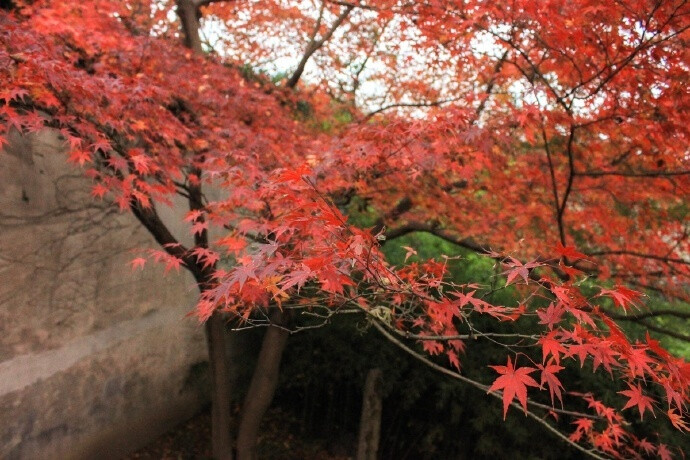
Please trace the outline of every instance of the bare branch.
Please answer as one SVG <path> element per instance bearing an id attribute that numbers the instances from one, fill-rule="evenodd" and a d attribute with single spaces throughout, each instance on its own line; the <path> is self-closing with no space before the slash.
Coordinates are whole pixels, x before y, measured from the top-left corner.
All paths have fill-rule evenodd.
<path id="1" fill-rule="evenodd" d="M 387 110 L 394 108 L 398 108 L 407 107 L 412 108 L 433 107 L 440 106 L 445 104 L 454 102 L 463 98 L 461 97 L 457 97 L 453 98 L 440 100 L 424 102 L 398 103 L 389 104 L 367 114 L 361 121 L 366 121 L 378 114 Z"/>
<path id="2" fill-rule="evenodd" d="M 345 1 L 335 0 L 326 0 L 330 3 L 346 7 L 362 9 L 372 11 L 379 11 L 379 8 L 370 5 L 366 5 L 361 3 L 353 3 Z"/>
<path id="3" fill-rule="evenodd" d="M 643 320 L 639 320 L 638 322 L 648 329 L 654 331 L 658 333 L 664 334 L 674 338 L 688 342 L 690 342 L 690 335 L 685 334 L 667 329 L 660 327 Z"/>
<path id="4" fill-rule="evenodd" d="M 488 246 L 484 246 L 476 242 L 470 238 L 459 238 L 444 230 L 432 225 L 414 221 L 398 227 L 389 229 L 385 232 L 386 242 L 413 232 L 423 232 L 432 234 L 440 238 L 459 246 L 481 254 L 488 254 L 492 252 Z"/>
<path id="5" fill-rule="evenodd" d="M 330 39 L 337 28 L 343 23 L 354 7 L 354 5 L 347 5 L 333 23 L 330 28 L 320 39 L 316 40 L 314 34 L 307 47 L 298 66 L 288 81 L 286 85 L 289 88 L 294 88 L 297 84 L 303 73 L 306 65 L 311 56 L 319 49 Z M 317 22 L 317 28 L 320 26 L 321 16 Z"/>
<path id="6" fill-rule="evenodd" d="M 485 91 L 486 95 L 481 101 L 475 112 L 476 120 L 479 120 L 486 107 L 486 104 L 492 94 L 496 81 L 498 75 L 507 59 L 509 55 L 509 49 L 506 49 L 500 58 L 495 65 L 493 70 L 493 74 L 488 83 Z"/>

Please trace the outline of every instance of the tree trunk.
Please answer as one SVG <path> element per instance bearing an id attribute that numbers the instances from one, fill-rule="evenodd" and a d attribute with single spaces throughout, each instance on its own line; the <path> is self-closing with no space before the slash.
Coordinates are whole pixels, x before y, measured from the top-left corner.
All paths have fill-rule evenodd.
<path id="1" fill-rule="evenodd" d="M 199 20 L 196 6 L 193 0 L 177 0 L 177 13 L 182 25 L 184 34 L 185 46 L 193 50 L 195 54 L 203 55 L 203 51 L 199 31 Z"/>
<path id="2" fill-rule="evenodd" d="M 205 324 L 205 332 L 209 359 L 211 403 L 212 457 L 216 460 L 233 460 L 231 428 L 231 416 L 232 388 L 234 381 L 231 377 L 231 370 L 227 345 L 228 334 L 225 325 L 225 320 L 220 312 L 214 312 Z M 178 16 L 182 25 L 185 46 L 191 50 L 197 55 L 204 56 L 199 31 L 199 19 L 197 6 L 193 0 L 177 0 L 176 4 Z M 190 205 L 190 210 L 203 208 L 201 189 L 199 185 L 191 191 L 189 199 Z M 202 293 L 209 284 L 211 278 L 208 270 L 202 268 L 198 273 L 192 272 L 197 280 Z M 200 247 L 208 247 L 208 233 L 204 231 L 200 234 L 195 234 L 195 246 Z M 158 234 L 147 225 L 152 234 Z M 165 242 L 159 241 L 165 248 Z M 192 263 L 188 267 L 195 267 Z M 197 175 L 201 175 L 200 170 Z"/>
<path id="3" fill-rule="evenodd" d="M 287 342 L 289 332 L 279 326 L 287 324 L 287 313 L 276 311 L 271 317 L 271 323 L 275 325 L 269 326 L 265 334 L 257 362 L 244 403 L 242 417 L 239 429 L 237 443 L 237 454 L 238 460 L 255 460 L 257 440 L 261 421 L 271 402 L 278 383 L 281 358 Z"/>
<path id="4" fill-rule="evenodd" d="M 222 315 L 217 312 L 210 317 L 205 324 L 206 337 L 209 356 L 209 363 L 211 383 L 212 423 L 212 455 L 215 460 L 232 460 L 231 415 L 230 411 L 232 391 L 225 341 L 226 336 L 225 321 Z"/>
<path id="5" fill-rule="evenodd" d="M 369 369 L 366 379 L 364 390 L 357 455 L 356 460 L 376 460 L 378 452 L 380 437 L 382 410 L 382 398 L 380 389 L 382 376 L 382 372 L 379 368 Z"/>

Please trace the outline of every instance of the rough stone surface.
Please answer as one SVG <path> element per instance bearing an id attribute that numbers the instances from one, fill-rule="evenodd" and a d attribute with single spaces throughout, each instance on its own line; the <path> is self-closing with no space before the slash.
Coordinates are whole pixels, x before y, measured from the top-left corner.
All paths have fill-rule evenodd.
<path id="1" fill-rule="evenodd" d="M 192 308 L 197 297 L 192 278 L 183 272 L 163 277 L 163 268 L 148 263 L 144 271 L 132 271 L 127 263 L 142 249 L 156 246 L 154 241 L 133 217 L 89 196 L 90 184 L 78 168 L 67 164 L 59 136 L 49 131 L 30 137 L 12 136 L 10 146 L 0 153 L 0 346 L 0 458 L 14 459 L 118 457 L 197 411 L 205 398 L 202 371 L 205 351 L 202 327 L 193 319 L 185 316 Z M 161 214 L 174 215 L 174 210 L 162 210 Z"/>

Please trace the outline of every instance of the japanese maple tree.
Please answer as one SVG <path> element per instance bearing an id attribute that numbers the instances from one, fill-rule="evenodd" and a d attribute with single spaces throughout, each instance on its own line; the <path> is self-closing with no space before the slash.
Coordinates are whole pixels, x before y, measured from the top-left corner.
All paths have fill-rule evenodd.
<path id="1" fill-rule="evenodd" d="M 196 314 L 206 322 L 214 385 L 214 456 L 230 457 L 227 373 L 222 341 L 226 320 L 251 324 L 281 323 L 268 331 L 259 363 L 276 371 L 285 338 L 297 312 L 357 309 L 392 343 L 441 372 L 502 399 L 504 417 L 512 405 L 585 454 L 595 457 L 669 456 L 669 446 L 635 437 L 624 417 L 663 412 L 674 427 L 687 432 L 687 404 L 690 397 L 690 364 L 664 350 L 653 337 L 631 342 L 617 322 L 635 322 L 687 341 L 688 335 L 647 322 L 658 315 L 687 320 L 687 312 L 645 308 L 644 291 L 687 301 L 690 272 L 688 94 L 690 6 L 682 0 L 636 1 L 436 1 L 318 2 L 181 0 L 177 2 L 92 0 L 80 2 L 16 1 L 9 12 L 0 12 L 0 122 L 6 128 L 28 133 L 52 126 L 65 136 L 69 158 L 94 180 L 93 194 L 133 213 L 162 246 L 132 262 L 142 267 L 148 255 L 172 269 L 187 268 L 201 289 Z M 425 232 L 492 259 L 520 300 L 512 306 L 487 302 L 485 285 L 453 282 L 447 260 L 418 261 L 398 268 L 388 263 L 380 247 L 412 232 Z M 558 376 L 565 366 L 585 366 L 617 377 L 611 384 L 620 395 L 618 407 L 605 405 L 598 396 Z M 462 353 L 472 353 L 471 339 L 493 341 L 505 349 L 505 361 L 486 363 L 495 373 L 494 381 L 475 381 L 462 374 Z M 238 440 L 238 457 L 251 459 L 261 413 L 274 383 L 261 388 L 257 378 L 248 398 Z M 170 231 L 156 209 L 183 197 L 192 246 L 185 246 Z M 291 63 L 285 78 L 246 77 L 241 66 L 250 62 L 271 71 L 266 61 Z M 375 217 L 372 225 L 362 228 L 350 223 L 348 214 L 358 207 Z M 509 334 L 476 327 L 482 317 L 515 327 Z M 572 418 L 574 431 L 562 434 L 544 415 Z M 579 399 L 590 411 L 571 410 Z M 540 328 L 538 334 L 524 333 L 525 326 Z"/>

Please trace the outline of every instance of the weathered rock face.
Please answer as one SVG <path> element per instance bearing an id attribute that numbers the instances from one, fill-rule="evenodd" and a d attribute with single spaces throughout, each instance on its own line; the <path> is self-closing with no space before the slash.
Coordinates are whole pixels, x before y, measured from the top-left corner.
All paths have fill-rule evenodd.
<path id="1" fill-rule="evenodd" d="M 47 131 L 31 137 L 12 136 L 11 145 L 0 151 L 0 458 L 14 459 L 118 457 L 194 413 L 205 400 L 202 363 L 205 359 L 203 331 L 195 319 L 185 317 L 195 304 L 196 292 L 191 276 L 184 272 L 163 276 L 162 268 L 150 264 L 142 271 L 132 271 L 128 264 L 137 250 L 157 245 L 135 218 L 89 196 L 90 184 L 78 169 L 66 163 L 57 134 Z"/>

